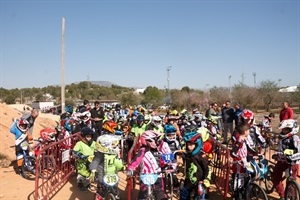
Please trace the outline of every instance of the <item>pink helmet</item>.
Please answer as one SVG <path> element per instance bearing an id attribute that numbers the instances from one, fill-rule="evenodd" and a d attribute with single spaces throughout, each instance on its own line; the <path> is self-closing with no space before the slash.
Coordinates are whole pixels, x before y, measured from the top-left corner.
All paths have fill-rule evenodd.
<path id="1" fill-rule="evenodd" d="M 244 109 L 241 115 L 242 118 L 246 120 L 253 120 L 254 119 L 254 115 L 252 111 L 247 109 Z"/>
<path id="2" fill-rule="evenodd" d="M 152 130 L 148 130 L 144 132 L 143 132 L 140 138 L 140 142 L 142 146 L 144 146 L 149 147 L 154 149 L 157 148 L 157 143 L 156 145 L 157 140 L 161 135 L 161 134 L 156 132 Z"/>

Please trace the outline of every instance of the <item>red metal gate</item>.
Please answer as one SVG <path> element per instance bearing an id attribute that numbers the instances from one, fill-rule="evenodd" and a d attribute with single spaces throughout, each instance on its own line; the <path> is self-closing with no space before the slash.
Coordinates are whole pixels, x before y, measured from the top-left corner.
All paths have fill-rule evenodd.
<path id="1" fill-rule="evenodd" d="M 37 200 L 47 200 L 53 197 L 65 184 L 69 179 L 71 175 L 75 173 L 75 161 L 72 155 L 72 150 L 77 141 L 81 138 L 80 132 L 68 137 L 64 139 L 50 144 L 50 145 L 46 146 L 41 149 L 40 156 L 37 156 L 36 163 L 36 170 L 35 185 L 34 198 Z M 55 164 L 51 166 L 53 161 Z M 48 163 L 51 162 L 51 164 Z M 41 177 L 44 176 L 44 178 Z"/>

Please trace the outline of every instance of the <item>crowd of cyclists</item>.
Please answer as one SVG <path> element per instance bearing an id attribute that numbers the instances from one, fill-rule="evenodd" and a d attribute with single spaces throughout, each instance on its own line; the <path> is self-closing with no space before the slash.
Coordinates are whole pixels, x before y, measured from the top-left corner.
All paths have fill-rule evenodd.
<path id="1" fill-rule="evenodd" d="M 202 114 L 197 108 L 190 111 L 185 109 L 179 110 L 168 110 L 165 114 L 157 113 L 152 109 L 147 109 L 142 106 L 123 106 L 119 104 L 110 105 L 94 102 L 94 108 L 90 108 L 89 100 L 85 100 L 83 105 L 76 108 L 72 106 L 66 106 L 65 112 L 61 114 L 60 123 L 56 130 L 60 133 L 58 137 L 64 138 L 81 131 L 82 138 L 74 147 L 72 151 L 76 157 L 77 179 L 78 186 L 81 191 L 86 191 L 91 187 L 91 183 L 97 182 L 97 194 L 104 199 L 105 194 L 103 190 L 104 178 L 107 174 L 115 174 L 119 171 L 125 171 L 127 176 L 131 177 L 137 174 L 157 174 L 157 179 L 154 184 L 154 199 L 162 200 L 169 198 L 165 190 L 166 180 L 163 173 L 166 168 L 171 166 L 174 171 L 172 175 L 174 188 L 178 193 L 181 200 L 190 199 L 195 191 L 199 198 L 208 199 L 212 173 L 212 167 L 211 163 L 215 153 L 214 149 L 217 141 L 227 146 L 230 150 L 231 160 L 236 161 L 232 166 L 234 185 L 234 199 L 243 199 L 239 192 L 244 183 L 243 179 L 246 171 L 253 171 L 250 162 L 253 157 L 261 155 L 260 149 L 264 148 L 268 145 L 262 130 L 271 128 L 271 120 L 275 115 L 271 113 L 256 124 L 254 114 L 250 109 L 234 110 L 237 120 L 234 130 L 227 129 L 224 133 L 224 122 L 219 114 L 215 112 L 209 112 Z M 283 119 L 278 126 L 280 132 L 279 136 L 280 140 L 278 144 L 281 152 L 281 159 L 275 164 L 273 181 L 275 188 L 281 199 L 284 199 L 284 190 L 281 178 L 284 170 L 293 163 L 292 169 L 293 175 L 296 179 L 300 157 L 300 142 L 298 134 L 299 128 L 297 121 L 293 119 Z M 22 118 L 14 121 L 11 130 L 16 139 L 16 145 L 20 145 L 22 141 L 32 139 L 28 132 L 28 122 Z M 127 156 L 136 139 L 140 147 L 129 164 L 127 162 Z M 139 191 L 138 199 L 146 199 L 147 191 L 147 186 L 141 182 Z M 184 163 L 184 181 L 178 180 L 177 175 L 179 161 Z M 171 154 L 181 149 L 180 154 L 175 155 L 171 165 L 167 164 L 162 155 Z M 17 159 L 22 160 L 16 147 Z M 204 188 L 205 192 L 200 193 L 199 188 Z M 227 139 L 227 131 L 230 135 L 230 139 Z M 118 193 L 115 198 L 121 198 Z M 115 190 L 119 187 L 116 183 Z M 22 168 L 19 172 L 22 176 Z"/>

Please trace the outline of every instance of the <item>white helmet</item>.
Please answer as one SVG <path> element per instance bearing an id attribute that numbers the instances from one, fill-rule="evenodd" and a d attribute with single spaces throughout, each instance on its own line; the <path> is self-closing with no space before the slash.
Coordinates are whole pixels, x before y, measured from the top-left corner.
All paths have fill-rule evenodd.
<path id="1" fill-rule="evenodd" d="M 299 125 L 297 121 L 292 119 L 289 119 L 281 121 L 278 127 L 280 129 L 289 128 L 291 129 L 291 133 L 293 134 L 297 134 L 299 130 Z"/>
<path id="2" fill-rule="evenodd" d="M 91 115 L 90 111 L 86 111 L 82 112 L 79 116 L 79 118 L 82 122 L 86 123 L 91 119 Z"/>
<path id="3" fill-rule="evenodd" d="M 105 134 L 98 137 L 96 143 L 96 147 L 97 151 L 108 154 L 118 154 L 119 150 L 118 144 L 119 146 L 119 141 L 121 140 L 121 136 L 109 134 Z"/>

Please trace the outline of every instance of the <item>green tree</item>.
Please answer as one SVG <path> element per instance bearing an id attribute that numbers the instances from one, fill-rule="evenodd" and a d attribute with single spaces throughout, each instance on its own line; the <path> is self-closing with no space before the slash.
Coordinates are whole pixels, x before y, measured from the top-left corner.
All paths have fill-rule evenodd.
<path id="1" fill-rule="evenodd" d="M 121 104 L 126 106 L 129 105 L 137 105 L 141 103 L 142 99 L 141 95 L 135 93 L 131 91 L 130 92 L 122 93 L 119 97 L 118 99 L 120 100 Z"/>
<path id="2" fill-rule="evenodd" d="M 15 104 L 15 98 L 16 100 L 15 96 L 14 96 L 11 94 L 10 94 L 6 96 L 4 100 L 5 103 L 8 104 Z"/>
<path id="3" fill-rule="evenodd" d="M 38 101 L 44 101 L 44 98 L 42 93 L 41 92 L 35 95 L 35 100 Z"/>
<path id="4" fill-rule="evenodd" d="M 145 90 L 143 94 L 144 98 L 142 102 L 142 104 L 147 105 L 151 105 L 155 107 L 156 107 L 162 104 L 163 96 L 163 91 L 160 90 L 156 87 L 148 86 Z"/>
<path id="5" fill-rule="evenodd" d="M 186 86 L 185 86 L 183 87 L 182 87 L 181 91 L 185 92 L 183 91 L 187 92 L 190 92 L 191 91 L 190 87 Z"/>
<path id="6" fill-rule="evenodd" d="M 259 98 L 261 98 L 265 108 L 268 112 L 270 111 L 270 107 L 274 100 L 278 97 L 279 93 L 279 89 L 276 83 L 276 82 L 268 80 L 264 81 L 262 81 L 259 86 L 257 90 L 258 94 L 259 94 Z"/>
<path id="7" fill-rule="evenodd" d="M 244 108 L 249 108 L 253 107 L 256 103 L 255 99 L 256 99 L 255 93 L 255 89 L 248 86 L 242 83 L 240 83 L 235 85 L 234 85 L 232 89 L 232 96 L 233 102 L 238 102 L 242 104 Z"/>

